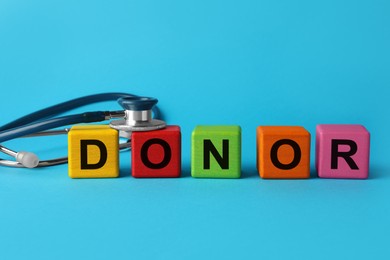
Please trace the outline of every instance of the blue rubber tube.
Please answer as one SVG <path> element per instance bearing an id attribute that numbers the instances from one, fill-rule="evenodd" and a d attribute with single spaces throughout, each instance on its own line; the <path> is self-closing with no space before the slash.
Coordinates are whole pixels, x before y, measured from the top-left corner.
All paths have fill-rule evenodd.
<path id="1" fill-rule="evenodd" d="M 85 113 L 66 116 L 50 119 L 48 119 L 41 121 L 13 128 L 12 129 L 0 132 L 0 143 L 16 138 L 24 136 L 30 134 L 47 130 L 67 125 L 82 123 L 100 122 L 105 120 L 105 113 L 100 111 L 96 112 L 89 112 Z"/>
<path id="2" fill-rule="evenodd" d="M 71 100 L 55 105 L 42 109 L 22 117 L 15 120 L 0 127 L 0 132 L 10 129 L 28 124 L 34 122 L 58 115 L 62 113 L 70 111 L 70 110 L 94 103 L 108 101 L 115 101 L 120 98 L 127 97 L 137 97 L 136 95 L 124 93 L 101 93 L 82 97 Z"/>

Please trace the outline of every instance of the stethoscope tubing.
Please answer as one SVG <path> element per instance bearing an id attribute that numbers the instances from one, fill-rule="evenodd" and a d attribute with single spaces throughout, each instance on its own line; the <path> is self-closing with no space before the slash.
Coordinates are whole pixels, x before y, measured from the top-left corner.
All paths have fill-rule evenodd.
<path id="1" fill-rule="evenodd" d="M 100 111 L 96 112 L 89 112 L 85 113 L 66 116 L 55 118 L 43 120 L 35 123 L 31 123 L 27 125 L 20 126 L 7 130 L 0 132 L 0 143 L 14 139 L 20 137 L 34 133 L 43 131 L 68 125 L 83 123 L 100 122 L 106 120 L 105 113 Z"/>
<path id="2" fill-rule="evenodd" d="M 62 103 L 45 108 L 29 114 L 25 116 L 21 117 L 2 126 L 0 126 L 0 132 L 11 129 L 16 127 L 23 126 L 28 124 L 64 113 L 74 109 L 78 108 L 95 103 L 107 101 L 115 101 L 120 98 L 127 97 L 137 97 L 136 95 L 124 93 L 100 93 L 102 94 L 97 94 L 85 96 L 67 101 Z"/>

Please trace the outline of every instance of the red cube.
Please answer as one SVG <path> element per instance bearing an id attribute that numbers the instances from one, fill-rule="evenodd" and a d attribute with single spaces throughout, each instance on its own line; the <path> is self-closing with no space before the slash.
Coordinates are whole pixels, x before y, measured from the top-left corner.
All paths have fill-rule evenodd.
<path id="1" fill-rule="evenodd" d="M 138 132 L 132 132 L 132 176 L 138 178 L 159 178 L 180 177 L 181 173 L 181 132 L 179 126 L 167 126 L 166 128 L 154 131 Z"/>

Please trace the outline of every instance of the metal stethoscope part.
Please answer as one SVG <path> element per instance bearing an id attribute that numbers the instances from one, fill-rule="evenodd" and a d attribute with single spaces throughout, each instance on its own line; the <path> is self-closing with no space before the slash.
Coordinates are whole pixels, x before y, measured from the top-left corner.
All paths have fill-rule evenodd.
<path id="1" fill-rule="evenodd" d="M 117 111 L 95 112 L 85 113 L 76 116 L 83 117 L 82 122 L 96 122 L 113 119 L 110 123 L 111 127 L 119 131 L 120 137 L 128 139 L 126 142 L 120 143 L 119 150 L 127 149 L 131 149 L 131 132 L 136 131 L 150 131 L 164 128 L 166 124 L 164 121 L 153 118 L 153 111 L 156 115 L 158 111 L 155 106 L 159 100 L 154 98 L 144 97 L 140 97 L 128 94 L 114 93 L 109 93 L 105 94 L 101 94 L 84 97 L 76 100 L 79 101 L 83 99 L 90 101 L 86 104 L 102 101 L 109 99 L 103 95 L 112 95 L 109 97 L 123 96 L 117 100 L 124 110 L 122 111 Z M 39 160 L 35 153 L 22 151 L 17 152 L 0 144 L 0 151 L 10 156 L 14 157 L 16 161 L 0 159 L 0 165 L 13 167 L 26 168 L 44 167 L 67 163 L 68 156 L 47 160 Z M 34 137 L 66 134 L 71 130 L 68 128 L 57 130 L 45 130 L 50 128 L 53 120 L 39 121 L 36 124 L 38 129 L 46 129 L 43 131 L 34 132 L 34 129 L 29 122 L 25 125 L 19 122 L 22 118 L 9 124 L 11 129 L 9 130 L 0 131 L 0 135 L 17 135 L 13 138 L 7 137 L 6 141 L 19 137 Z M 79 104 L 75 105 L 71 102 L 77 101 L 72 100 L 31 114 L 25 117 L 33 116 L 37 117 L 37 114 L 48 114 L 51 108 L 58 110 L 62 112 L 70 109 L 66 105 L 77 107 L 82 106 Z M 63 106 L 67 109 L 62 108 L 58 109 L 58 106 Z M 63 120 L 68 118 L 64 117 L 57 120 Z M 80 123 L 78 119 L 73 123 Z M 15 128 L 19 133 L 14 133 Z M 18 127 L 12 128 L 15 124 Z M 69 120 L 65 123 L 69 125 Z M 96 117 L 97 112 L 99 117 Z M 95 98 L 93 101 L 89 100 Z"/>
<path id="2" fill-rule="evenodd" d="M 110 126 L 115 129 L 129 133 L 133 131 L 150 131 L 164 128 L 167 124 L 161 120 L 153 119 L 152 114 L 152 108 L 157 104 L 158 100 L 154 98 L 144 97 L 140 97 L 138 98 L 122 98 L 118 100 L 119 104 L 125 109 L 124 111 L 125 115 L 123 120 L 114 120 L 110 122 Z"/>

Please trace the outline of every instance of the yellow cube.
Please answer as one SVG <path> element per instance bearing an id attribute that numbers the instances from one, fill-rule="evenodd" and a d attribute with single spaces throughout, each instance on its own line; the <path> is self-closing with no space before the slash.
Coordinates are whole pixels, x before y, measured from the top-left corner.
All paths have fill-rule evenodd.
<path id="1" fill-rule="evenodd" d="M 68 135 L 68 158 L 69 156 L 68 171 L 69 177 L 74 178 L 102 178 L 119 177 L 119 138 L 118 131 L 106 125 L 89 125 L 87 126 L 73 126 Z"/>

